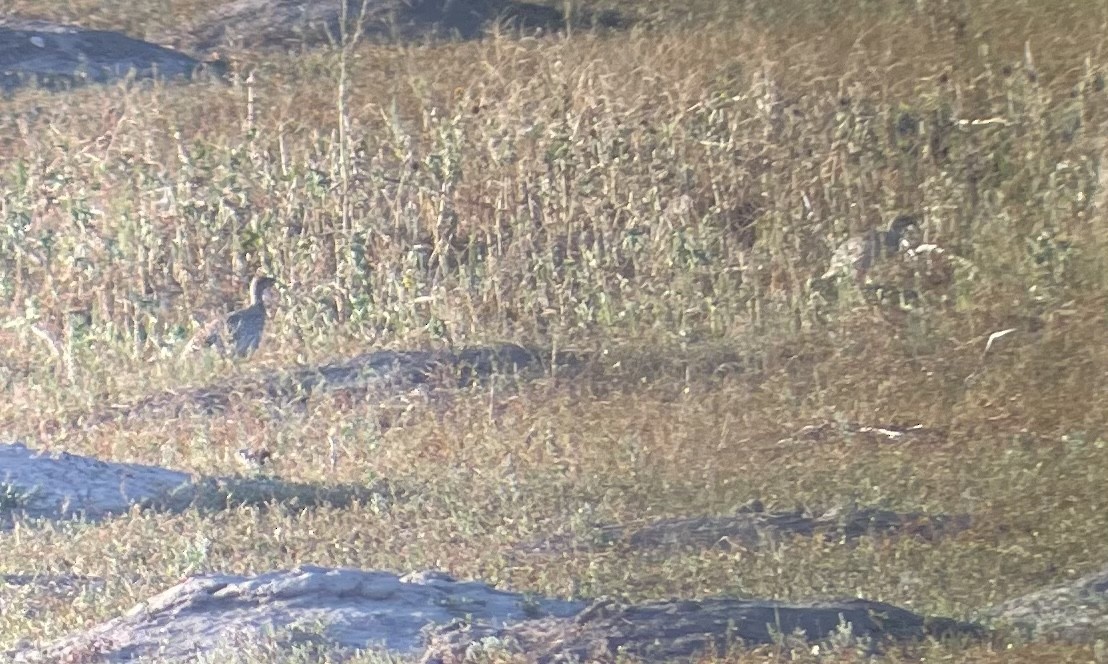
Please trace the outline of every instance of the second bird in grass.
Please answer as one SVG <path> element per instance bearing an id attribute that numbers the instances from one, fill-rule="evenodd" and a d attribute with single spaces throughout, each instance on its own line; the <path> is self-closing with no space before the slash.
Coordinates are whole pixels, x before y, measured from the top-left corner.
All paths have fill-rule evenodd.
<path id="1" fill-rule="evenodd" d="M 265 292 L 277 282 L 273 278 L 265 276 L 255 276 L 250 285 L 250 301 L 247 307 L 233 312 L 223 318 L 214 320 L 203 328 L 195 337 L 190 345 L 194 347 L 199 345 L 217 348 L 223 354 L 238 357 L 248 356 L 258 349 L 265 327 L 267 316 L 264 301 Z"/>
<path id="2" fill-rule="evenodd" d="M 908 237 L 910 230 L 919 230 L 919 219 L 913 215 L 901 214 L 894 219 L 887 230 L 874 230 L 847 240 L 838 246 L 832 256 L 829 268 L 822 278 L 826 279 L 841 275 L 851 276 L 860 285 L 864 284 L 868 273 L 878 262 L 901 252 L 912 245 Z"/>

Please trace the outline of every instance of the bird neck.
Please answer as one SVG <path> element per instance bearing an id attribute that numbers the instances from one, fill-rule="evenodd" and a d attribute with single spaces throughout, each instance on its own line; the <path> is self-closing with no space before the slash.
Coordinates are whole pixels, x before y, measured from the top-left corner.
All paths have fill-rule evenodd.
<path id="1" fill-rule="evenodd" d="M 260 284 L 256 284 L 251 288 L 250 301 L 250 307 L 264 307 L 264 300 L 263 302 L 264 290 Z"/>

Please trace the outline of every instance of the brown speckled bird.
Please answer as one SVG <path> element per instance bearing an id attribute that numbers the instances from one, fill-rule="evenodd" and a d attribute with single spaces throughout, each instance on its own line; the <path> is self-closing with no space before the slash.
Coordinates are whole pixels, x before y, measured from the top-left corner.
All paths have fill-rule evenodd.
<path id="1" fill-rule="evenodd" d="M 223 354 L 230 354 L 237 357 L 245 357 L 257 350 L 261 341 L 267 317 L 264 301 L 265 292 L 277 282 L 268 276 L 255 276 L 250 285 L 250 301 L 249 306 L 231 313 L 223 318 L 214 320 L 202 329 L 194 338 L 193 346 L 204 346 L 215 347 Z"/>
<path id="2" fill-rule="evenodd" d="M 253 448 L 245 447 L 238 450 L 237 455 L 240 461 L 246 466 L 256 470 L 263 468 L 272 457 L 272 452 L 266 448 L 262 447 Z"/>
<path id="3" fill-rule="evenodd" d="M 861 235 L 848 239 L 837 247 L 832 256 L 829 268 L 822 278 L 826 279 L 841 275 L 849 275 L 859 284 L 865 283 L 867 274 L 876 263 L 903 251 L 908 243 L 907 236 L 910 230 L 919 228 L 919 222 L 916 216 L 902 214 L 896 217 L 887 230 L 873 230 Z"/>

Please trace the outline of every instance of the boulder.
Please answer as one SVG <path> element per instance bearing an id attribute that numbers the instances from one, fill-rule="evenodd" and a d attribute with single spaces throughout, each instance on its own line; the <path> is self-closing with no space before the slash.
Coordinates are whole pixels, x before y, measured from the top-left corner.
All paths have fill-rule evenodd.
<path id="1" fill-rule="evenodd" d="M 526 31 L 551 31 L 566 27 L 566 17 L 555 8 L 512 0 L 367 0 L 362 16 L 363 0 L 347 0 L 347 34 L 351 34 L 361 16 L 361 35 L 372 41 L 410 40 L 436 36 L 469 40 L 480 37 L 496 24 Z M 343 33 L 343 0 L 233 0 L 203 16 L 187 29 L 186 41 L 199 50 L 215 49 L 228 45 L 269 48 L 296 49 L 341 42 Z M 590 23 L 617 25 L 619 21 L 614 15 L 604 14 L 585 19 Z"/>
<path id="2" fill-rule="evenodd" d="M 126 614 L 42 648 L 25 648 L 10 655 L 18 662 L 92 661 L 110 663 L 156 656 L 158 662 L 228 661 L 230 653 L 255 652 L 272 654 L 276 650 L 315 648 L 327 652 L 333 661 L 370 647 L 415 657 L 423 651 L 422 631 L 427 625 L 444 624 L 467 617 L 497 625 L 539 617 L 574 615 L 586 605 L 580 602 L 536 598 L 495 589 L 483 583 L 458 581 L 440 572 L 422 572 L 401 576 L 388 572 L 305 566 L 287 571 L 275 571 L 255 576 L 211 575 L 193 577 L 136 606 Z"/>
<path id="3" fill-rule="evenodd" d="M 0 444 L 0 530 L 8 530 L 17 518 L 58 520 L 72 518 L 95 520 L 129 511 L 135 505 L 143 505 L 164 497 L 190 483 L 192 477 L 186 473 L 141 464 L 108 462 L 62 452 L 54 453 L 33 450 L 22 444 Z"/>
<path id="4" fill-rule="evenodd" d="M 705 653 L 722 656 L 734 645 L 752 646 L 790 643 L 803 646 L 806 651 L 817 652 L 821 644 L 875 652 L 888 642 L 932 638 L 978 638 L 986 634 L 979 626 L 943 618 L 928 618 L 889 604 L 861 599 L 826 602 L 794 603 L 726 598 L 714 598 L 696 601 L 676 600 L 627 605 L 612 601 L 598 601 L 574 617 L 536 619 L 497 628 L 489 625 L 457 623 L 432 630 L 422 664 L 452 664 L 473 661 L 502 661 L 482 658 L 482 651 L 496 650 L 526 655 L 526 661 L 541 664 L 572 661 L 615 662 L 629 656 L 644 662 L 667 662 L 695 658 Z"/>
<path id="5" fill-rule="evenodd" d="M 1013 598 L 983 611 L 982 616 L 992 622 L 1014 628 L 1032 639 L 1055 639 L 1077 643 L 1108 639 L 1108 566 L 1100 570 L 1071 581 Z"/>
<path id="6" fill-rule="evenodd" d="M 223 71 L 221 63 L 204 63 L 176 51 L 113 31 L 95 30 L 38 20 L 9 17 L 0 21 L 0 90 L 6 93 L 25 85 L 34 84 L 51 90 L 66 89 L 86 83 L 107 83 L 133 76 L 138 79 L 190 77 L 206 66 L 219 73 Z"/>
<path id="7" fill-rule="evenodd" d="M 947 619 L 928 618 L 891 605 L 859 599 L 829 602 L 797 603 L 721 598 L 694 601 L 676 600 L 627 605 L 609 599 L 589 603 L 506 592 L 476 581 L 458 581 L 443 573 L 428 571 L 399 576 L 390 572 L 304 566 L 255 576 L 207 575 L 190 578 L 134 607 L 125 614 L 41 648 L 26 646 L 8 655 L 16 662 L 94 661 L 121 662 L 156 656 L 158 662 L 227 661 L 233 655 L 247 661 L 306 649 L 329 661 L 344 661 L 361 651 L 376 650 L 403 657 L 423 657 L 424 662 L 463 662 L 477 651 L 493 649 L 525 654 L 529 661 L 614 661 L 621 652 L 649 661 L 666 661 L 736 644 L 770 644 L 793 638 L 875 648 L 888 641 L 985 634 L 980 627 Z"/>
<path id="8" fill-rule="evenodd" d="M 617 547 L 638 551 L 653 549 L 668 551 L 717 548 L 726 550 L 760 546 L 767 538 L 774 541 L 783 536 L 820 537 L 838 540 L 852 540 L 866 535 L 907 536 L 933 540 L 965 530 L 971 525 L 969 516 L 915 513 L 901 513 L 885 509 L 848 507 L 830 510 L 815 516 L 802 509 L 787 511 L 765 511 L 759 500 L 737 510 L 734 516 L 707 516 L 668 518 L 637 524 L 599 524 L 577 536 L 560 536 L 528 543 L 521 550 L 531 553 L 555 553 Z"/>
<path id="9" fill-rule="evenodd" d="M 539 377 L 553 367 L 562 375 L 581 367 L 581 359 L 571 354 L 528 349 L 512 343 L 451 350 L 433 351 L 374 351 L 321 365 L 266 371 L 206 386 L 180 389 L 150 395 L 133 403 L 102 408 L 65 423 L 52 423 L 46 427 L 52 433 L 60 428 L 79 429 L 86 426 L 139 417 L 178 417 L 186 412 L 216 413 L 227 410 L 236 400 L 247 399 L 271 401 L 282 406 L 302 404 L 314 396 L 325 394 L 346 395 L 373 402 L 384 408 L 397 399 L 411 393 L 466 388 L 500 376 Z"/>
<path id="10" fill-rule="evenodd" d="M 9 530 L 20 519 L 58 520 L 83 519 L 90 522 L 125 513 L 136 507 L 174 513 L 193 508 L 205 511 L 218 511 L 234 505 L 268 505 L 293 501 L 304 508 L 322 505 L 337 508 L 372 501 L 383 506 L 393 498 L 404 498 L 407 492 L 382 481 L 370 485 L 337 483 L 323 485 L 285 481 L 261 475 L 249 477 L 237 474 L 214 477 L 195 477 L 187 473 L 149 465 L 108 461 L 62 452 L 34 450 L 21 443 L 0 444 L 0 531 Z"/>

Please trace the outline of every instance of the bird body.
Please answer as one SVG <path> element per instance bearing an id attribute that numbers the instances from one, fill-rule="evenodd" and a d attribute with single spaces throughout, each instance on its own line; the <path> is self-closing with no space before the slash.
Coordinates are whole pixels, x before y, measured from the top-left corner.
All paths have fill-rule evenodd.
<path id="1" fill-rule="evenodd" d="M 901 252 L 907 242 L 906 233 L 912 228 L 918 228 L 918 219 L 910 215 L 898 215 L 887 230 L 872 230 L 862 235 L 848 239 L 837 247 L 832 256 L 829 268 L 823 276 L 825 279 L 848 273 L 859 283 L 865 283 L 867 274 L 877 262 Z"/>
<path id="2" fill-rule="evenodd" d="M 260 344 L 265 327 L 267 316 L 264 300 L 265 292 L 276 283 L 273 278 L 262 276 L 255 276 L 250 285 L 250 301 L 248 306 L 233 312 L 223 318 L 217 319 L 205 326 L 194 338 L 194 342 L 190 346 L 200 345 L 217 348 L 220 353 L 237 357 L 246 357 L 256 351 Z"/>

